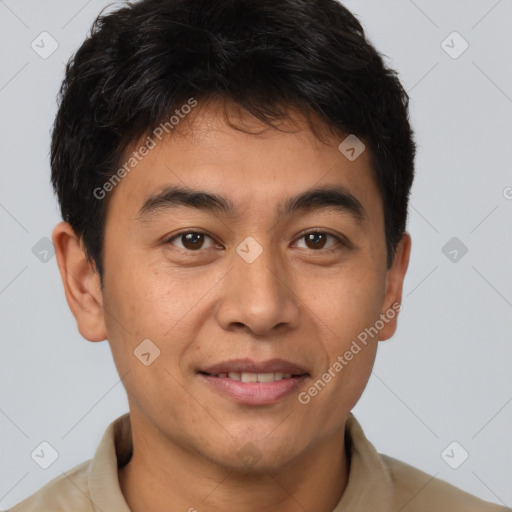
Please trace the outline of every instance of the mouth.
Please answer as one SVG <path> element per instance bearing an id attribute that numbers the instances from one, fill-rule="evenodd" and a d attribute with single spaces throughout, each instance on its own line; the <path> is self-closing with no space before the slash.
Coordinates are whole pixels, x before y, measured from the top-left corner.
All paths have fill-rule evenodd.
<path id="1" fill-rule="evenodd" d="M 300 386 L 310 375 L 305 369 L 293 363 L 280 359 L 275 359 L 262 362 L 257 362 L 247 359 L 226 361 L 198 371 L 198 375 L 212 388 L 224 397 L 242 404 L 257 405 L 266 405 L 274 403 L 290 394 Z"/>
<path id="2" fill-rule="evenodd" d="M 222 378 L 227 378 L 235 381 L 244 382 L 256 382 L 265 383 L 278 381 L 302 376 L 302 374 L 297 374 L 278 372 L 267 372 L 263 373 L 245 372 L 224 372 L 216 374 L 210 374 L 206 372 L 198 372 L 211 377 Z"/>

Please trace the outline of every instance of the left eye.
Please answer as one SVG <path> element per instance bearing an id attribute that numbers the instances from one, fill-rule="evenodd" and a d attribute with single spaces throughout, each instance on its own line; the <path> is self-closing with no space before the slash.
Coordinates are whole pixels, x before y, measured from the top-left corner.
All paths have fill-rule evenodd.
<path id="1" fill-rule="evenodd" d="M 341 240 L 337 237 L 328 233 L 320 232 L 314 231 L 301 236 L 299 241 L 304 240 L 307 249 L 311 249 L 316 250 L 330 248 L 337 245 L 341 243 Z M 334 243 L 326 247 L 327 243 L 330 238 Z"/>
<path id="2" fill-rule="evenodd" d="M 193 251 L 213 247 L 215 244 L 214 240 L 209 236 L 203 233 L 199 232 L 185 232 L 179 234 L 168 240 L 168 242 L 181 248 L 184 249 Z M 209 241 L 209 244 L 204 245 L 206 241 Z M 179 241 L 181 243 L 176 243 L 175 241 Z"/>

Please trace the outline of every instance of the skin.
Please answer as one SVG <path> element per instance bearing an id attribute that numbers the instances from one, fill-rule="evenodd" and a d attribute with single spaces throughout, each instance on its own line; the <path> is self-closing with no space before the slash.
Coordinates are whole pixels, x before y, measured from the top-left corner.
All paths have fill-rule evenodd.
<path id="1" fill-rule="evenodd" d="M 392 266 L 387 269 L 382 200 L 373 178 L 368 150 L 351 162 L 337 148 L 343 138 L 330 135 L 324 144 L 315 137 L 299 113 L 290 111 L 290 120 L 282 123 L 288 132 L 272 129 L 228 104 L 229 119 L 250 134 L 227 125 L 221 103 L 200 104 L 176 130 L 156 146 L 110 194 L 104 244 L 104 288 L 84 253 L 82 243 L 67 223 L 60 223 L 54 230 L 53 239 L 67 299 L 81 334 L 90 341 L 108 340 L 129 399 L 134 450 L 130 463 L 119 471 L 120 485 L 128 505 L 134 512 L 167 510 L 250 511 L 333 511 L 346 486 L 349 468 L 343 437 L 347 415 L 361 396 L 371 372 L 379 340 L 389 339 L 395 332 L 397 316 L 385 324 L 381 331 L 306 406 L 298 401 L 298 393 L 307 389 L 348 349 L 355 338 L 400 300 L 412 242 L 407 233 L 401 238 Z M 299 364 L 311 374 L 299 389 L 271 405 L 242 405 L 220 394 L 196 374 L 197 370 L 229 359 L 246 357 L 259 361 L 277 357 Z M 326 185 L 343 186 L 362 203 L 365 214 L 360 222 L 352 214 L 331 209 L 314 209 L 284 217 L 276 216 L 276 203 L 312 188 Z M 241 210 L 235 216 L 188 207 L 162 208 L 141 219 L 139 211 L 146 200 L 172 184 L 224 195 Z M 147 337 L 162 351 L 150 366 L 143 365 L 132 352 Z M 236 253 L 236 247 L 250 235 L 264 250 L 254 262 L 248 263 Z M 331 237 L 323 237 L 325 248 L 308 245 L 303 235 L 314 230 L 349 240 L 345 247 Z M 190 249 L 180 237 L 168 241 L 173 235 L 189 231 L 207 233 L 202 247 Z M 260 456 L 251 466 L 237 453 L 250 443 Z"/>

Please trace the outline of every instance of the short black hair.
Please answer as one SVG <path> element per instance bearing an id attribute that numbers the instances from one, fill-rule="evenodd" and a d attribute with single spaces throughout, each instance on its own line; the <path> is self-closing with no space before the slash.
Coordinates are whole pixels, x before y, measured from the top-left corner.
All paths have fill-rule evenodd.
<path id="1" fill-rule="evenodd" d="M 117 172 L 127 149 L 156 126 L 167 121 L 174 111 L 191 100 L 198 101 L 220 97 L 231 100 L 269 126 L 287 117 L 291 107 L 297 108 L 309 119 L 314 115 L 336 133 L 356 136 L 365 142 L 370 152 L 374 176 L 383 201 L 388 267 L 392 262 L 396 248 L 406 228 L 408 201 L 414 174 L 415 145 L 408 115 L 409 98 L 401 85 L 396 72 L 385 65 L 382 57 L 368 40 L 360 23 L 347 9 L 335 0 L 142 0 L 99 15 L 92 25 L 90 34 L 68 63 L 59 95 L 59 106 L 53 129 L 51 151 L 52 183 L 60 204 L 62 216 L 82 239 L 88 257 L 102 277 L 102 251 L 108 198 L 98 197 L 97 191 Z"/>

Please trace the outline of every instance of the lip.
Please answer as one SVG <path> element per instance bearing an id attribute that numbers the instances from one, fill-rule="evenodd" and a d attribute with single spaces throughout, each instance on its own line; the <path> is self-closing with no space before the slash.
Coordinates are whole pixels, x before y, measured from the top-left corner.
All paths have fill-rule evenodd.
<path id="1" fill-rule="evenodd" d="M 268 405 L 274 403 L 296 391 L 309 375 L 307 371 L 299 365 L 280 359 L 274 359 L 258 362 L 248 359 L 232 359 L 211 366 L 198 371 L 198 375 L 205 383 L 223 396 L 235 401 L 240 404 L 253 405 Z M 231 372 L 264 373 L 280 372 L 291 374 L 292 377 L 270 382 L 244 382 L 224 377 L 218 377 L 214 375 Z"/>
<path id="2" fill-rule="evenodd" d="M 199 372 L 213 375 L 217 375 L 221 373 L 237 372 L 260 373 L 265 373 L 276 372 L 289 373 L 295 376 L 309 375 L 307 371 L 298 365 L 282 359 L 276 358 L 260 362 L 254 361 L 248 358 L 243 359 L 233 359 L 218 363 L 209 367 L 200 369 Z"/>
<path id="3" fill-rule="evenodd" d="M 275 403 L 281 399 L 294 392 L 309 375 L 302 375 L 271 382 L 244 382 L 238 381 L 228 378 L 220 377 L 199 373 L 198 376 L 220 393 L 241 404 L 252 405 L 269 405 Z"/>

